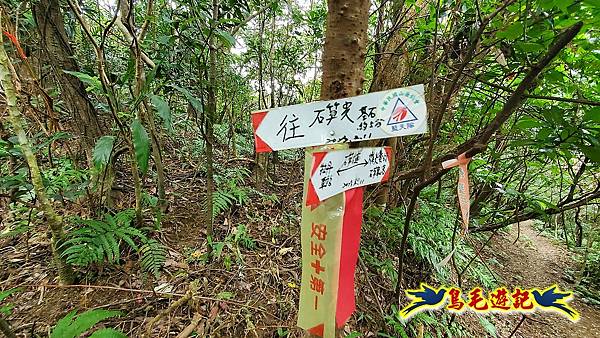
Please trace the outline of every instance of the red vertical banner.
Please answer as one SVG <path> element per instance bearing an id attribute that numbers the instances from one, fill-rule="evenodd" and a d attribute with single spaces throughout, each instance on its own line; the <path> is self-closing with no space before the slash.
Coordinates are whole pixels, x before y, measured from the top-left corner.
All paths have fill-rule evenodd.
<path id="1" fill-rule="evenodd" d="M 359 251 L 362 218 L 363 198 L 363 187 L 358 187 L 345 192 L 345 207 L 343 219 L 339 276 L 338 296 L 337 300 L 336 319 L 338 327 L 343 326 L 355 310 L 355 273 Z"/>

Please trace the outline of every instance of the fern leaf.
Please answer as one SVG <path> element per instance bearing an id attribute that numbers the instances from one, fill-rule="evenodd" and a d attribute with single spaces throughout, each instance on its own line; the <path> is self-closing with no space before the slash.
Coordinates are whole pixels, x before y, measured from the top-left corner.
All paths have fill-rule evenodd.
<path id="1" fill-rule="evenodd" d="M 12 288 L 14 289 L 10 289 L 0 292 L 0 302 L 7 298 L 8 297 L 12 294 L 16 292 L 18 292 L 22 290 L 22 288 Z"/>
<path id="2" fill-rule="evenodd" d="M 109 227 L 103 222 L 96 220 L 86 220 L 82 219 L 77 222 L 86 225 L 91 228 L 98 232 L 105 232 L 107 231 Z"/>
<path id="3" fill-rule="evenodd" d="M 73 310 L 64 317 L 58 321 L 55 327 L 50 335 L 50 338 L 54 338 L 69 337 L 68 333 L 70 332 L 70 326 L 72 323 L 73 318 L 78 310 Z M 75 335 L 71 335 L 72 338 Z"/>
<path id="4" fill-rule="evenodd" d="M 135 228 L 127 226 L 128 227 L 121 227 L 115 230 L 115 233 L 120 234 L 127 234 L 138 238 L 141 240 L 145 240 L 146 236 L 139 230 Z"/>
<path id="5" fill-rule="evenodd" d="M 118 234 L 119 238 L 124 241 L 132 248 L 136 251 L 139 251 L 139 248 L 128 234 L 124 233 L 120 234 Z"/>
<path id="6" fill-rule="evenodd" d="M 128 226 L 132 223 L 131 222 L 135 217 L 135 210 L 130 208 L 131 209 L 126 209 L 121 211 L 114 215 L 114 219 L 117 225 L 120 226 Z"/>
<path id="7" fill-rule="evenodd" d="M 67 234 L 67 239 L 59 245 L 59 249 L 62 251 L 61 255 L 71 264 L 85 267 L 92 263 L 102 263 L 106 261 L 110 263 L 115 263 L 120 260 L 121 246 L 122 241 L 135 250 L 140 251 L 136 241 L 144 243 L 148 242 L 146 235 L 138 229 L 134 228 L 129 225 L 130 221 L 136 215 L 128 209 L 113 216 L 109 215 L 105 215 L 104 219 L 106 222 L 95 220 L 90 220 L 78 219 L 76 222 L 84 226 L 72 231 Z"/>
<path id="8" fill-rule="evenodd" d="M 143 271 L 151 273 L 157 278 L 160 276 L 160 270 L 163 266 L 166 260 L 166 248 L 156 240 L 151 239 L 147 243 L 143 245 L 140 251 L 141 253 L 141 266 Z"/>
<path id="9" fill-rule="evenodd" d="M 106 224 L 110 226 L 112 228 L 116 228 L 117 226 L 117 224 L 115 220 L 111 215 L 107 213 L 107 214 L 104 215 L 104 219 Z"/>
<path id="10" fill-rule="evenodd" d="M 118 262 L 120 259 L 120 246 L 117 239 L 115 237 L 114 233 L 111 233 L 106 235 L 106 237 L 110 247 L 111 252 L 112 250 L 113 262 Z"/>
<path id="11" fill-rule="evenodd" d="M 52 338 L 74 338 L 78 337 L 83 333 L 87 331 L 100 321 L 113 317 L 121 316 L 121 312 L 108 310 L 97 309 L 84 312 L 75 317 L 76 310 L 72 311 L 59 321 L 49 337 Z"/>
<path id="12" fill-rule="evenodd" d="M 110 328 L 104 328 L 94 332 L 93 334 L 88 337 L 90 338 L 129 338 L 125 334 L 117 330 Z"/>
<path id="13" fill-rule="evenodd" d="M 102 256 L 106 256 L 107 262 L 111 263 L 115 261 L 115 256 L 111 246 L 108 241 L 107 236 L 104 234 L 99 234 L 96 239 L 96 240 L 98 244 L 97 246 L 101 248 L 103 253 Z"/>
<path id="14" fill-rule="evenodd" d="M 82 243 L 69 247 L 67 250 L 63 251 L 62 256 L 66 258 L 67 263 L 78 266 L 86 266 L 93 262 L 97 260 L 96 250 L 88 244 L 90 243 Z"/>

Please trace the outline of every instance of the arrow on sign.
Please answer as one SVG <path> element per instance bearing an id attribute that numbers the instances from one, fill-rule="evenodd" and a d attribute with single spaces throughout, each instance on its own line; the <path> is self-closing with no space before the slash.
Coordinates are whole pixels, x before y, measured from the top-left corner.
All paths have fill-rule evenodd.
<path id="1" fill-rule="evenodd" d="M 313 165 L 307 193 L 306 204 L 314 208 L 322 201 L 330 197 L 351 189 L 385 181 L 389 178 L 389 169 L 392 163 L 391 147 L 375 147 L 373 148 L 361 148 L 349 149 L 325 152 L 317 152 L 313 153 Z M 334 172 L 338 175 L 334 179 Z"/>
<path id="2" fill-rule="evenodd" d="M 264 111 L 260 111 L 252 113 L 252 122 L 254 130 L 256 152 L 265 152 L 322 145 L 353 142 L 426 133 L 427 129 L 427 110 L 424 97 L 424 85 L 417 85 L 409 87 L 395 89 L 348 98 L 275 108 Z"/>
<path id="3" fill-rule="evenodd" d="M 349 167 L 343 168 L 341 168 L 336 171 L 338 175 L 339 176 L 341 172 L 343 172 L 354 168 L 360 166 L 366 166 L 368 165 L 368 161 L 365 159 L 363 163 L 361 163 L 355 164 Z"/>

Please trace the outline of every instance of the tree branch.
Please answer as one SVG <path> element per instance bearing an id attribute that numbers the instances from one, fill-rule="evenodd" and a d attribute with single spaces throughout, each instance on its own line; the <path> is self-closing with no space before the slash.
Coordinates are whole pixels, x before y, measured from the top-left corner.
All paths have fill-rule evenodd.
<path id="1" fill-rule="evenodd" d="M 524 214 L 518 215 L 502 222 L 483 227 L 473 228 L 469 231 L 475 233 L 480 232 L 491 231 L 503 228 L 512 224 L 529 220 L 545 215 L 551 215 L 561 213 L 565 211 L 585 205 L 599 197 L 600 199 L 600 192 L 597 187 L 596 192 L 586 194 L 586 196 L 568 204 L 566 204 L 560 207 L 552 208 L 548 208 L 541 212 L 537 211 L 532 211 Z"/>

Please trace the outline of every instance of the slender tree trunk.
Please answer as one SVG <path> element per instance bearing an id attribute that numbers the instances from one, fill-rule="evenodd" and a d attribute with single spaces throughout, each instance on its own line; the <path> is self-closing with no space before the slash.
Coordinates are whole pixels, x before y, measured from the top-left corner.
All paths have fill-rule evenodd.
<path id="1" fill-rule="evenodd" d="M 580 217 L 580 207 L 576 209 L 575 217 L 575 221 L 576 225 L 575 230 L 575 237 L 576 237 L 575 241 L 575 245 L 576 247 L 580 247 L 582 246 L 583 236 L 583 226 Z"/>
<path id="2" fill-rule="evenodd" d="M 165 189 L 165 179 L 164 166 L 162 158 L 162 143 L 160 137 L 160 131 L 156 127 L 153 113 L 149 106 L 145 101 L 144 103 L 145 109 L 151 136 L 153 158 L 156 166 L 157 174 L 158 207 L 163 213 L 167 208 L 167 203 Z"/>
<path id="3" fill-rule="evenodd" d="M 77 130 L 81 138 L 81 142 L 86 154 L 88 164 L 92 165 L 92 151 L 97 139 L 103 135 L 103 129 L 95 110 L 87 95 L 84 84 L 77 78 L 62 71 L 80 71 L 75 59 L 64 25 L 64 18 L 58 0 L 40 0 L 33 2 L 33 12 L 40 38 L 41 47 L 43 51 L 42 56 L 43 64 L 52 66 L 52 72 L 60 89 L 62 98 L 73 119 L 72 124 L 75 130 Z"/>
<path id="4" fill-rule="evenodd" d="M 269 67 L 270 89 L 270 98 L 269 107 L 272 108 L 277 107 L 276 100 L 274 65 L 274 51 L 276 35 L 275 33 L 276 25 L 276 17 L 273 13 L 271 20 L 271 38 L 269 52 L 268 69 Z M 275 175 L 276 166 L 279 162 L 278 152 L 274 150 L 271 154 L 273 166 L 272 171 Z M 269 174 L 265 169 L 265 177 Z"/>
<path id="5" fill-rule="evenodd" d="M 235 106 L 233 101 L 231 105 L 230 116 L 230 120 L 231 122 L 229 128 L 229 135 L 230 145 L 231 157 L 236 159 L 237 155 L 236 132 L 236 126 L 237 122 L 235 118 L 235 111 L 234 113 Z"/>
<path id="6" fill-rule="evenodd" d="M 263 48 L 263 40 L 265 21 L 261 13 L 259 20 L 259 33 L 260 39 L 258 51 L 258 75 L 259 93 L 258 108 L 261 109 L 267 108 L 264 91 L 264 75 Z M 268 153 L 255 153 L 255 158 L 254 179 L 257 190 L 262 188 L 267 176 L 267 171 L 269 163 L 269 157 Z"/>
<path id="7" fill-rule="evenodd" d="M 217 50 L 214 39 L 211 34 L 209 41 L 209 64 L 208 73 L 207 100 L 207 105 L 205 123 L 206 161 L 207 182 L 206 189 L 206 228 L 207 238 L 212 241 L 213 233 L 213 205 L 214 183 L 213 152 L 214 134 L 213 125 L 217 107 L 216 96 L 217 83 L 216 74 L 217 70 L 216 59 Z M 211 30 L 217 29 L 215 23 L 218 19 L 219 4 L 217 0 L 213 0 L 212 7 L 212 19 Z M 212 254 L 212 247 L 209 245 L 208 253 L 210 258 Z"/>
<path id="8" fill-rule="evenodd" d="M 568 233 L 566 227 L 565 211 L 561 212 L 560 216 L 562 228 L 565 239 L 565 244 L 568 250 L 569 248 Z"/>
<path id="9" fill-rule="evenodd" d="M 139 117 L 141 122 L 147 124 L 152 146 L 152 156 L 156 166 L 157 174 L 158 206 L 162 212 L 166 210 L 165 181 L 164 167 L 162 157 L 160 133 L 156 127 L 153 112 L 145 98 L 139 108 Z M 141 49 L 139 45 L 142 42 L 137 39 L 135 27 L 133 20 L 133 13 L 129 14 L 131 10 L 127 2 L 121 1 L 121 14 L 126 16 L 121 16 L 121 21 L 126 28 L 134 43 L 130 44 L 130 49 L 131 55 L 135 62 L 136 66 L 136 83 L 134 93 L 138 97 L 141 93 L 142 89 L 145 85 L 146 81 Z"/>
<path id="10" fill-rule="evenodd" d="M 589 254 L 592 249 L 594 242 L 596 233 L 594 228 L 591 228 L 589 232 L 588 231 L 587 243 L 582 260 L 576 283 L 576 285 L 579 285 L 586 272 L 587 268 L 587 263 L 589 256 Z"/>
<path id="11" fill-rule="evenodd" d="M 57 246 L 63 235 L 63 224 L 62 220 L 56 213 L 53 207 L 47 197 L 41 174 L 37 160 L 31 148 L 29 141 L 25 132 L 25 122 L 22 118 L 18 105 L 17 95 L 17 91 L 12 81 L 11 63 L 1 42 L 0 45 L 0 82 L 4 90 L 9 118 L 11 124 L 17 136 L 21 150 L 25 158 L 29 168 L 33 187 L 41 209 L 46 217 L 52 236 L 51 248 L 54 261 L 58 269 L 59 276 L 62 283 L 69 284 L 73 282 L 73 273 L 72 268 L 61 259 Z"/>
<path id="12" fill-rule="evenodd" d="M 374 77 L 370 87 L 371 92 L 380 91 L 400 87 L 406 84 L 408 78 L 412 75 L 411 70 L 411 53 L 407 50 L 405 32 L 401 29 L 398 30 L 388 38 L 382 47 L 379 42 L 375 44 L 375 51 L 374 66 L 373 71 Z M 383 141 L 385 146 L 390 146 L 394 155 L 394 164 L 390 168 L 390 177 L 393 177 L 396 166 L 403 164 L 411 159 L 398 156 L 398 138 L 388 138 Z M 375 201 L 378 206 L 385 208 L 390 204 L 390 196 L 392 185 L 392 180 L 382 184 L 375 197 Z M 403 11 L 404 4 L 404 0 L 392 2 L 391 15 L 395 22 Z M 378 32 L 382 30 L 383 15 L 385 12 L 382 8 L 379 13 L 376 29 Z M 410 27 L 413 23 L 413 19 L 409 19 L 403 26 Z M 373 146 L 378 142 L 368 141 L 363 143 Z M 414 7 L 419 8 L 423 4 L 417 3 Z M 408 17 L 417 17 L 411 13 Z M 403 195 L 401 198 L 405 199 L 408 197 Z M 393 200 L 391 204 L 396 204 Z"/>

